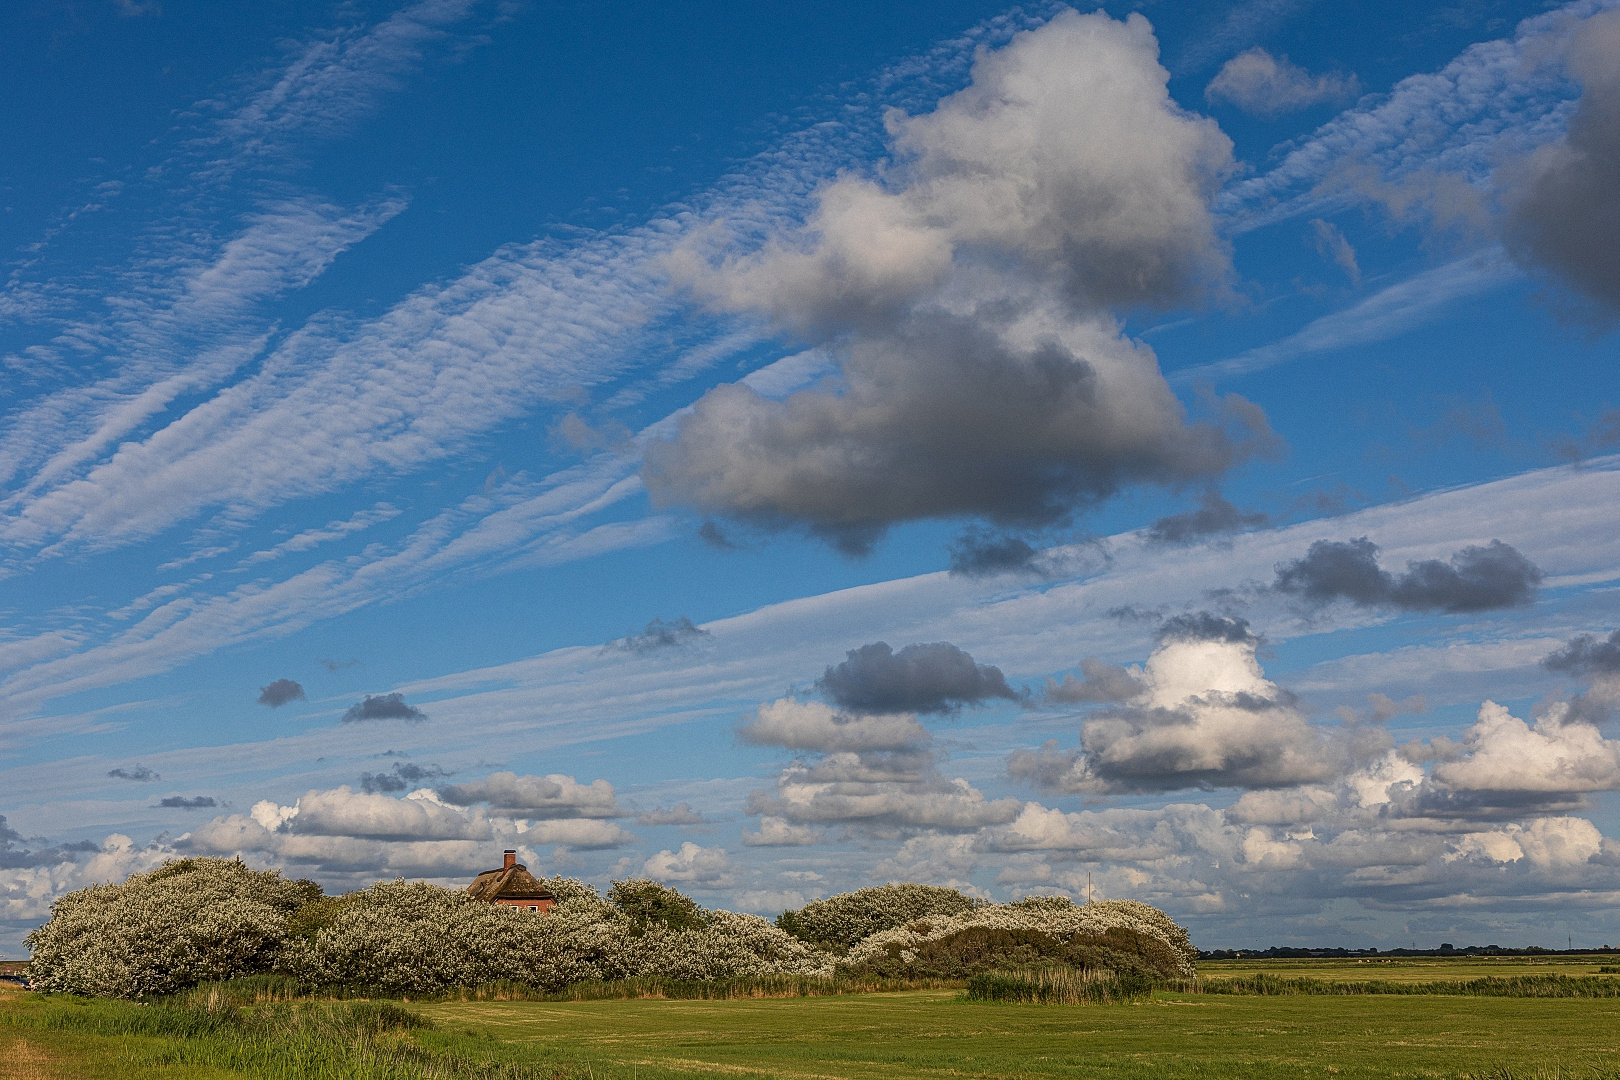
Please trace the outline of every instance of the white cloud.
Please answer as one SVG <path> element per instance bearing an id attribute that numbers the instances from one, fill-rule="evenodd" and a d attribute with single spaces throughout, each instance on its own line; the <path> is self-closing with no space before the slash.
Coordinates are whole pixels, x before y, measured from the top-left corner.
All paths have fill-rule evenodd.
<path id="1" fill-rule="evenodd" d="M 400 511 L 386 503 L 379 503 L 373 509 L 357 511 L 346 520 L 332 520 L 324 528 L 307 529 L 270 548 L 254 552 L 239 563 L 239 569 L 280 558 L 288 554 L 306 551 L 325 543 L 342 538 L 398 516 Z"/>
<path id="2" fill-rule="evenodd" d="M 1225 100 L 1250 113 L 1270 117 L 1324 103 L 1341 102 L 1359 93 L 1359 82 L 1354 74 L 1346 76 L 1335 73 L 1312 76 L 1285 57 L 1275 58 L 1263 48 L 1256 46 L 1228 60 L 1205 90 L 1206 101 Z"/>
<path id="3" fill-rule="evenodd" d="M 742 739 L 751 743 L 822 752 L 906 750 L 926 744 L 931 737 L 913 714 L 849 715 L 819 701 L 800 702 L 793 698 L 784 698 L 758 707 L 752 720 L 738 729 Z"/>
<path id="4" fill-rule="evenodd" d="M 598 779 L 587 785 L 581 784 L 572 777 L 560 774 L 520 776 L 510 771 L 492 773 L 482 781 L 445 786 L 441 793 L 445 801 L 463 806 L 485 802 L 493 809 L 515 812 L 528 817 L 551 818 L 611 818 L 625 815 L 617 803 L 613 787 L 606 780 Z"/>
<path id="5" fill-rule="evenodd" d="M 641 875 L 655 880 L 711 889 L 726 888 L 734 883 L 733 867 L 724 849 L 703 847 L 689 841 L 683 843 L 677 853 L 666 849 L 647 859 L 640 868 Z"/>
<path id="6" fill-rule="evenodd" d="M 816 830 L 806 826 L 795 825 L 780 817 L 766 816 L 761 818 L 757 832 L 742 832 L 742 841 L 747 846 L 803 846 L 817 844 L 823 838 Z"/>
<path id="7" fill-rule="evenodd" d="M 1532 727 L 1489 700 L 1481 706 L 1475 724 L 1462 736 L 1459 758 L 1434 764 L 1433 778 L 1444 787 L 1461 792 L 1489 792 L 1503 795 L 1568 794 L 1620 790 L 1620 741 L 1604 739 L 1596 725 L 1568 717 L 1568 705 L 1559 702 L 1544 712 Z"/>
<path id="8" fill-rule="evenodd" d="M 1328 779 L 1335 771 L 1337 752 L 1324 732 L 1313 726 L 1285 693 L 1264 677 L 1255 654 L 1257 641 L 1171 640 L 1157 647 L 1144 666 L 1141 692 L 1119 707 L 1098 711 L 1082 723 L 1082 751 L 1071 755 L 1025 752 L 1012 758 L 1009 770 L 1049 789 L 1068 792 L 1173 789 L 1197 786 L 1286 787 Z"/>

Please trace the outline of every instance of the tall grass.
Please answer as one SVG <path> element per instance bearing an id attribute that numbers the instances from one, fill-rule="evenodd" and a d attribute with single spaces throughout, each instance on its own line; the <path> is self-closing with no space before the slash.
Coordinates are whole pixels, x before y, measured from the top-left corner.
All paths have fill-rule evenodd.
<path id="1" fill-rule="evenodd" d="M 576 1075 L 567 1066 L 480 1059 L 423 1048 L 410 1039 L 411 1033 L 430 1026 L 426 1020 L 392 1002 L 328 1002 L 268 1003 L 244 1009 L 233 1003 L 245 990 L 217 985 L 151 1004 L 102 999 L 48 997 L 0 1012 L 0 1023 L 43 1032 L 69 1032 L 118 1040 L 118 1057 L 137 1065 L 203 1067 L 226 1070 L 259 1080 L 310 1080 L 329 1077 L 347 1080 L 562 1080 Z"/>
<path id="2" fill-rule="evenodd" d="M 1110 971 L 1068 968 L 1027 968 L 980 974 L 969 978 L 965 1000 L 976 1002 L 1031 1003 L 1042 1004 L 1102 1004 L 1139 1000 L 1149 997 L 1158 982 L 1143 978 L 1121 977 Z"/>

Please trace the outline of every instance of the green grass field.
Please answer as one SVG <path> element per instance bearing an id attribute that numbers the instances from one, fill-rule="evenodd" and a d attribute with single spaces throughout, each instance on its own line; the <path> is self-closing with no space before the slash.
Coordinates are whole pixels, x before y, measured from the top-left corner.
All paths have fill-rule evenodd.
<path id="1" fill-rule="evenodd" d="M 1620 1077 L 1620 999 L 1475 998 L 1434 996 L 1258 997 L 1158 993 L 1143 1003 L 1081 1006 L 969 1004 L 951 989 L 892 993 L 731 1001 L 613 1000 L 565 1002 L 449 1002 L 408 1006 L 433 1023 L 428 1029 L 384 1035 L 365 1062 L 343 1054 L 306 1056 L 301 1066 L 277 1061 L 275 1046 L 246 1047 L 212 1036 L 189 1041 L 130 1030 L 128 1017 L 144 1020 L 143 1007 L 110 1002 L 74 1002 L 0 991 L 0 1079 L 199 1077 L 490 1078 L 533 1077 L 647 1080 L 681 1077 L 786 1077 L 820 1080 L 892 1077 L 1126 1078 L 1440 1077 L 1541 1078 Z M 1260 972 L 1329 978 L 1408 977 L 1416 981 L 1530 973 L 1540 968 L 1520 962 L 1419 961 L 1407 971 L 1368 973 L 1365 966 L 1322 961 L 1265 962 Z M 1210 976 L 1253 974 L 1257 965 L 1207 966 Z M 1557 974 L 1588 974 L 1597 965 L 1559 966 Z"/>

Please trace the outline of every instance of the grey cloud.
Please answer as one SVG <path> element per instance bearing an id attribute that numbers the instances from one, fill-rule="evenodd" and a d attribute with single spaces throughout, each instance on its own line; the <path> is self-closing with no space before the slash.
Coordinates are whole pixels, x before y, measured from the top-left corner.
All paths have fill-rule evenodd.
<path id="1" fill-rule="evenodd" d="M 275 708 L 295 700 L 306 700 L 305 689 L 297 682 L 287 678 L 280 678 L 261 688 L 257 699 L 258 703 Z"/>
<path id="2" fill-rule="evenodd" d="M 138 764 L 132 768 L 116 767 L 107 773 L 107 777 L 138 782 L 153 782 L 161 779 L 161 775 L 149 768 Z"/>
<path id="3" fill-rule="evenodd" d="M 1431 560 L 1409 563 L 1406 573 L 1396 576 L 1380 568 L 1376 560 L 1378 546 L 1365 537 L 1343 542 L 1321 540 L 1313 543 L 1303 558 L 1277 566 L 1273 589 L 1321 606 L 1343 599 L 1362 606 L 1393 607 L 1406 610 L 1470 613 L 1524 605 L 1533 602 L 1543 573 L 1514 548 L 1495 539 L 1485 546 L 1469 546 L 1454 554 L 1449 561 Z"/>
<path id="4" fill-rule="evenodd" d="M 379 773 L 365 772 L 360 777 L 361 788 L 366 794 L 403 792 L 426 781 L 442 778 L 451 774 L 439 766 L 431 764 L 424 766 L 409 762 L 394 763 L 392 771 Z"/>
<path id="5" fill-rule="evenodd" d="M 739 545 L 732 541 L 714 521 L 710 520 L 705 522 L 699 527 L 697 534 L 705 543 L 714 548 L 724 551 L 734 551 L 739 550 Z"/>
<path id="6" fill-rule="evenodd" d="M 1083 755 L 1078 749 L 1063 750 L 1056 739 L 1049 739 L 1037 751 L 1017 750 L 1008 756 L 1007 771 L 1012 778 L 1028 783 L 1042 791 L 1059 792 L 1064 791 Z"/>
<path id="7" fill-rule="evenodd" d="M 1183 408 L 1155 370 L 1148 373 L 1145 348 L 1088 332 L 1028 346 L 1009 345 L 977 322 L 941 314 L 909 323 L 882 340 L 858 339 L 845 363 L 843 393 L 809 389 L 775 402 L 738 383 L 712 389 L 681 419 L 676 440 L 649 444 L 645 476 L 659 505 L 679 503 L 775 529 L 798 523 L 850 555 L 865 555 L 892 523 L 933 518 L 983 517 L 1005 527 L 1048 527 L 1139 482 L 1177 485 L 1218 476 L 1273 440 L 1262 413 L 1236 395 L 1223 400 L 1219 420 L 1187 424 Z"/>
<path id="8" fill-rule="evenodd" d="M 0 870 L 25 869 L 59 863 L 71 857 L 70 852 L 99 850 L 99 845 L 85 842 L 58 847 L 41 846 L 30 848 L 26 844 L 44 845 L 45 840 L 37 838 L 31 842 L 19 832 L 9 826 L 4 815 L 0 815 Z"/>
<path id="9" fill-rule="evenodd" d="M 1224 287 L 1230 267 L 1207 203 L 1230 164 L 1230 143 L 1212 123 L 1188 115 L 1170 100 L 1148 22 L 1065 12 L 1001 50 L 980 52 L 970 86 L 925 115 L 891 120 L 895 157 L 880 183 L 850 174 L 824 187 L 803 230 L 771 237 L 753 255 L 688 247 L 671 263 L 677 277 L 714 308 L 771 317 L 785 331 L 840 350 L 841 380 L 774 400 L 738 383 L 714 388 L 681 418 L 675 438 L 648 445 L 643 475 L 655 501 L 776 529 L 803 528 L 851 555 L 865 554 L 893 523 L 926 519 L 983 519 L 1013 530 L 1051 526 L 1131 485 L 1203 483 L 1276 443 L 1259 408 L 1235 396 L 1216 403 L 1212 419 L 1191 423 L 1146 346 L 1120 337 L 1110 306 L 1179 305 Z M 997 550 L 969 544 L 957 561 L 962 570 L 992 569 L 1021 554 L 1014 543 Z"/>
<path id="10" fill-rule="evenodd" d="M 1263 526 L 1269 522 L 1269 516 L 1263 512 L 1242 510 L 1221 496 L 1217 490 L 1211 488 L 1204 492 L 1196 509 L 1158 519 L 1146 529 L 1147 537 L 1153 542 L 1169 544 L 1185 543 L 1206 537 L 1234 533 L 1243 529 Z"/>
<path id="11" fill-rule="evenodd" d="M 445 786 L 440 793 L 445 801 L 459 806 L 486 803 L 493 809 L 520 812 L 526 816 L 549 819 L 562 818 L 610 818 L 623 816 L 611 784 L 599 778 L 588 785 L 580 784 L 573 777 L 559 774 L 521 776 L 509 771 L 495 773 L 478 782 Z"/>
<path id="12" fill-rule="evenodd" d="M 212 808 L 217 807 L 218 803 L 214 798 L 205 796 L 188 797 L 178 796 L 170 796 L 160 800 L 158 807 L 163 808 L 194 809 Z"/>
<path id="13" fill-rule="evenodd" d="M 1205 89 L 1205 99 L 1212 102 L 1224 100 L 1247 112 L 1264 117 L 1273 117 L 1319 104 L 1345 101 L 1359 94 L 1359 81 L 1354 74 L 1346 76 L 1335 73 L 1312 76 L 1285 57 L 1275 58 L 1263 48 L 1254 47 L 1230 59 Z"/>
<path id="14" fill-rule="evenodd" d="M 1428 708 L 1426 700 L 1423 695 L 1413 695 L 1400 702 L 1395 701 L 1386 695 L 1378 693 L 1373 693 L 1366 696 L 1370 706 L 1368 718 L 1373 722 L 1380 723 L 1401 715 L 1414 715 L 1426 713 Z"/>
<path id="15" fill-rule="evenodd" d="M 346 723 L 376 720 L 397 720 L 421 721 L 427 718 L 425 713 L 413 706 L 406 704 L 401 693 L 395 692 L 376 696 L 367 695 L 362 702 L 352 706 L 343 714 L 342 721 Z"/>
<path id="16" fill-rule="evenodd" d="M 1616 312 L 1620 312 L 1620 203 L 1615 193 L 1620 190 L 1620 13 L 1608 12 L 1590 18 L 1577 36 L 1570 57 L 1570 70 L 1583 83 L 1583 93 L 1564 138 L 1535 152 L 1518 168 L 1508 170 L 1503 200 L 1506 211 L 1505 234 L 1508 250 L 1520 263 L 1548 270 L 1558 279 Z"/>
<path id="17" fill-rule="evenodd" d="M 1322 782 L 1338 771 L 1321 732 L 1313 728 L 1286 702 L 1244 695 L 1210 692 L 1195 704 L 1184 708 L 1151 707 L 1114 709 L 1096 715 L 1083 726 L 1085 753 L 1074 774 L 1057 790 L 1142 791 L 1221 787 L 1272 788 Z M 1247 724 L 1233 719 L 1243 713 L 1253 718 Z M 1219 716 L 1219 726 L 1208 721 Z"/>
<path id="18" fill-rule="evenodd" d="M 706 824 L 707 820 L 687 803 L 683 802 L 670 809 L 659 807 L 651 811 L 641 813 L 636 816 L 636 823 L 645 826 L 680 826 Z"/>
<path id="19" fill-rule="evenodd" d="M 1606 639 L 1588 634 L 1580 635 L 1572 639 L 1565 647 L 1554 652 L 1544 659 L 1543 663 L 1549 670 L 1580 675 L 1603 675 L 1620 673 L 1620 629 L 1611 633 Z"/>
<path id="20" fill-rule="evenodd" d="M 1057 704 L 1121 702 L 1144 693 L 1145 686 L 1122 666 L 1106 663 L 1093 658 L 1086 658 L 1081 661 L 1082 680 L 1076 680 L 1072 674 L 1066 674 L 1061 683 L 1049 678 L 1042 696 L 1045 701 Z"/>
<path id="21" fill-rule="evenodd" d="M 977 705 L 993 699 L 1017 700 L 1018 696 L 1008 685 L 999 667 L 976 663 L 970 654 L 947 642 L 908 645 L 895 654 L 886 642 L 876 642 L 848 652 L 846 661 L 827 668 L 816 686 L 840 707 L 859 713 L 945 713 L 966 705 Z"/>
<path id="22" fill-rule="evenodd" d="M 1003 574 L 1035 571 L 1040 552 L 1025 540 L 1012 535 L 988 533 L 981 530 L 968 530 L 949 545 L 949 570 L 952 575 L 979 578 Z"/>
<path id="23" fill-rule="evenodd" d="M 665 649 L 682 647 L 709 636 L 709 632 L 694 625 L 688 617 L 682 616 L 669 621 L 658 618 L 652 619 L 641 633 L 629 635 L 609 643 L 609 647 L 617 647 L 634 653 L 647 653 Z"/>
<path id="24" fill-rule="evenodd" d="M 1248 622 L 1242 618 L 1219 616 L 1206 611 L 1200 611 L 1171 617 L 1161 625 L 1158 635 L 1161 642 L 1178 641 L 1198 641 L 1243 644 L 1257 643 L 1260 639 L 1251 629 Z"/>

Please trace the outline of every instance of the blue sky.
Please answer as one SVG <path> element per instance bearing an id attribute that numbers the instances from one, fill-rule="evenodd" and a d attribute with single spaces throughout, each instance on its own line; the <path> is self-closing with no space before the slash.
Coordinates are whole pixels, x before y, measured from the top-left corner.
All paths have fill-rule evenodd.
<path id="1" fill-rule="evenodd" d="M 658 876 L 714 905 L 766 913 L 883 879 L 940 882 L 996 898 L 1084 889 L 1148 900 L 1188 923 L 1202 947 L 1620 941 L 1620 749 L 1610 715 L 1620 696 L 1617 345 L 1620 16 L 1604 1 L 1367 8 L 1267 0 L 1227 5 L 605 6 L 462 2 L 224 5 L 89 0 L 29 8 L 0 45 L 0 253 L 0 575 L 0 950 L 14 953 L 60 893 L 186 854 L 233 854 L 341 889 L 396 875 L 457 884 L 515 845 L 533 869 L 588 877 Z"/>

